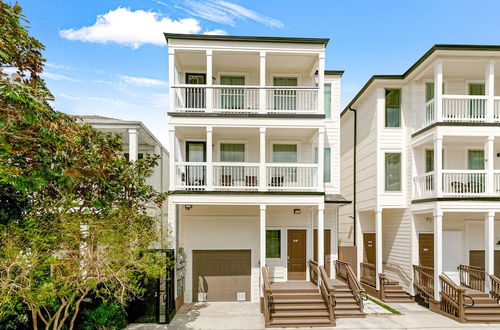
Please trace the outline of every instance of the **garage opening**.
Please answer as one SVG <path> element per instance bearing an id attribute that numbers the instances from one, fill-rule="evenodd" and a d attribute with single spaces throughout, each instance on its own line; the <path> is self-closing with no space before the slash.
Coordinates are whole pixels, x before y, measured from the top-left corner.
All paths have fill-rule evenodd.
<path id="1" fill-rule="evenodd" d="M 193 301 L 197 302 L 200 301 L 235 301 L 250 300 L 251 280 L 251 250 L 193 250 Z"/>

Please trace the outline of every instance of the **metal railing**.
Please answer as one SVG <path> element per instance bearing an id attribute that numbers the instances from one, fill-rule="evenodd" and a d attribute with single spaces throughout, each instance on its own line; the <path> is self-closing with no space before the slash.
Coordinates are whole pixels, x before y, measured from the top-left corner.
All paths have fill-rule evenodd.
<path id="1" fill-rule="evenodd" d="M 374 264 L 362 262 L 361 264 L 360 262 L 360 273 L 361 271 L 360 277 L 360 281 L 373 287 L 377 286 L 376 285 L 376 268 Z"/>
<path id="2" fill-rule="evenodd" d="M 266 166 L 266 179 L 268 190 L 312 190 L 317 189 L 318 185 L 317 175 L 319 166 L 316 164 L 306 164 L 276 163 L 268 163 Z"/>
<path id="3" fill-rule="evenodd" d="M 484 170 L 442 170 L 442 180 L 443 196 L 465 196 L 482 195 L 486 194 L 486 184 L 487 172 Z"/>
<path id="4" fill-rule="evenodd" d="M 351 267 L 346 263 L 342 261 L 338 260 L 335 263 L 336 276 L 347 284 L 351 290 L 357 303 L 359 307 L 360 312 L 363 313 L 363 309 L 364 305 L 363 301 L 366 300 L 366 295 L 365 291 L 361 285 L 361 284 L 357 279 Z"/>
<path id="5" fill-rule="evenodd" d="M 460 285 L 472 289 L 484 292 L 485 290 L 485 284 L 486 274 L 484 270 L 480 267 L 471 266 L 465 265 L 459 265 L 457 268 L 459 272 Z"/>
<path id="6" fill-rule="evenodd" d="M 435 193 L 434 184 L 434 172 L 429 172 L 424 174 L 416 176 L 413 180 L 414 182 L 414 195 L 415 199 L 428 198 L 433 197 Z"/>
<path id="7" fill-rule="evenodd" d="M 442 102 L 442 120 L 451 122 L 462 121 L 486 121 L 487 117 L 487 109 L 486 105 L 487 101 L 487 96 L 455 95 L 443 95 Z"/>
<path id="8" fill-rule="evenodd" d="M 221 163 L 213 163 L 213 186 L 215 190 L 257 190 L 259 183 L 259 163 L 233 163 L 223 162 Z"/>

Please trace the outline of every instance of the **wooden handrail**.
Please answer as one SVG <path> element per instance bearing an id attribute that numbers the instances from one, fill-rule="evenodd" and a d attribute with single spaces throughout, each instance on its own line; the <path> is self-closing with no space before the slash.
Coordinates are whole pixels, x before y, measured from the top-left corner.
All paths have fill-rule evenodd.
<path id="1" fill-rule="evenodd" d="M 335 322 L 334 308 L 336 304 L 334 293 L 334 288 L 329 277 L 326 272 L 324 266 L 318 266 L 317 261 L 309 260 L 310 275 L 310 279 L 313 284 L 318 285 L 319 282 L 319 289 L 328 311 L 330 323 L 334 324 Z"/>
<path id="2" fill-rule="evenodd" d="M 273 298 L 271 286 L 268 272 L 267 267 L 262 267 L 261 270 L 262 270 L 263 290 L 263 295 L 264 301 L 263 306 L 263 311 L 265 323 L 267 325 L 269 325 L 271 321 L 272 297 Z"/>
<path id="3" fill-rule="evenodd" d="M 385 293 L 386 285 L 390 284 L 389 283 L 389 281 L 384 273 L 379 273 L 380 292 L 380 299 L 382 299 L 382 300 L 386 299 Z"/>
<path id="4" fill-rule="evenodd" d="M 460 265 L 456 268 L 459 270 L 460 285 L 476 290 L 480 291 L 485 292 L 485 285 L 486 273 L 483 268 L 479 267 L 464 265 Z"/>
<path id="5" fill-rule="evenodd" d="M 425 296 L 424 298 L 430 299 L 434 300 L 434 269 L 431 267 L 422 266 L 418 265 L 413 265 L 414 277 L 413 284 L 417 291 L 421 292 Z"/>
<path id="6" fill-rule="evenodd" d="M 465 295 L 465 288 L 458 286 L 446 275 L 443 274 L 439 276 L 441 285 L 441 289 L 440 293 L 441 299 L 441 310 L 446 313 L 458 318 L 461 322 L 465 322 L 465 299 L 468 298 L 472 300 L 472 305 L 466 306 L 468 307 L 474 305 L 474 300 L 470 297 Z"/>
<path id="7" fill-rule="evenodd" d="M 494 275 L 490 274 L 489 275 L 491 282 L 491 286 L 490 295 L 495 299 L 496 299 L 498 303 L 500 300 L 500 279 Z"/>
<path id="8" fill-rule="evenodd" d="M 346 282 L 353 293 L 356 301 L 359 307 L 360 312 L 363 313 L 363 300 L 365 299 L 366 295 L 365 291 L 361 285 L 361 284 L 357 279 L 351 267 L 346 263 L 342 261 L 338 260 L 335 263 L 337 277 L 341 279 Z"/>
<path id="9" fill-rule="evenodd" d="M 360 276 L 360 280 L 361 282 L 369 285 L 375 287 L 376 285 L 376 268 L 374 264 L 364 262 L 360 262 L 360 272 L 361 272 Z"/>

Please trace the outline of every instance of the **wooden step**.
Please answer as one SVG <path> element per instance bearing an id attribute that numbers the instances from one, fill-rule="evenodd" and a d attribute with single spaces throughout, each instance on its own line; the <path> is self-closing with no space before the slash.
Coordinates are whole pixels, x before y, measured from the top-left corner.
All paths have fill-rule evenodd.
<path id="1" fill-rule="evenodd" d="M 386 286 L 385 289 L 386 292 L 391 291 L 404 291 L 404 290 L 400 285 L 396 285 L 392 286 L 393 285 L 389 286 Z"/>
<path id="2" fill-rule="evenodd" d="M 466 320 L 467 322 L 490 323 L 500 323 L 500 315 L 488 316 L 479 315 L 475 316 L 466 316 Z"/>
<path id="3" fill-rule="evenodd" d="M 329 316 L 328 312 L 324 309 L 325 310 L 293 310 L 277 311 L 273 313 L 272 314 L 273 319 L 280 318 L 303 318 L 301 317 L 308 318 L 308 317 L 315 318 L 327 317 Z"/>
<path id="4" fill-rule="evenodd" d="M 351 310 L 335 310 L 334 313 L 336 318 L 364 318 L 365 316 L 365 314 L 360 312 L 358 309 L 357 311 Z"/>
<path id="5" fill-rule="evenodd" d="M 324 326 L 331 326 L 332 323 L 327 316 L 322 318 L 300 318 L 278 319 L 273 319 L 270 324 L 271 326 L 290 327 L 310 327 L 315 326 L 313 327 Z"/>
<path id="6" fill-rule="evenodd" d="M 465 311 L 467 312 L 471 310 L 480 309 L 499 309 L 500 311 L 500 305 L 495 303 L 477 304 L 477 303 L 472 307 L 465 307 Z"/>
<path id="7" fill-rule="evenodd" d="M 355 304 L 347 304 L 339 305 L 337 304 L 334 308 L 334 310 L 348 310 L 350 309 L 355 310 L 359 310 L 359 306 L 358 305 L 354 303 Z"/>
<path id="8" fill-rule="evenodd" d="M 317 293 L 274 293 L 273 291 L 273 298 L 276 299 L 322 299 L 321 295 L 320 294 L 316 292 Z"/>
<path id="9" fill-rule="evenodd" d="M 275 293 L 318 293 L 318 289 L 317 288 L 307 289 L 286 288 L 280 288 L 278 289 L 272 289 L 272 292 Z"/>
<path id="10" fill-rule="evenodd" d="M 317 304 L 319 303 L 324 304 L 323 298 L 319 297 L 318 298 L 300 299 L 289 299 L 287 298 L 283 299 L 277 298 L 273 298 L 273 303 L 276 304 Z"/>
<path id="11" fill-rule="evenodd" d="M 309 310 L 313 311 L 326 310 L 325 304 L 321 304 L 310 304 L 306 305 L 300 304 L 295 305 L 293 304 L 280 304 L 273 307 L 274 312 L 275 311 L 302 311 Z"/>
<path id="12" fill-rule="evenodd" d="M 339 298 L 335 297 L 335 301 L 337 305 L 346 304 L 357 304 L 357 301 L 353 298 L 355 297 L 349 298 Z"/>
<path id="13" fill-rule="evenodd" d="M 498 308 L 472 308 L 470 309 L 465 311 L 465 314 L 468 315 L 473 315 L 482 314 L 487 315 L 485 314 L 494 315 L 499 315 L 500 317 L 500 309 Z"/>

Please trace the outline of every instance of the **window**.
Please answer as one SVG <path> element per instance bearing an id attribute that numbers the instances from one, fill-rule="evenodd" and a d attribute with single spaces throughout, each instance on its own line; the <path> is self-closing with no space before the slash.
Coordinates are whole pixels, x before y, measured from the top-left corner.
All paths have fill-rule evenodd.
<path id="1" fill-rule="evenodd" d="M 485 168 L 484 155 L 484 151 L 482 150 L 468 150 L 468 169 L 471 170 L 484 170 Z"/>
<path id="2" fill-rule="evenodd" d="M 327 118 L 331 118 L 331 96 L 332 88 L 331 84 L 324 84 L 324 109 L 325 117 Z"/>
<path id="3" fill-rule="evenodd" d="M 245 144 L 229 143 L 221 143 L 220 146 L 220 161 L 223 162 L 244 162 L 245 160 Z"/>
<path id="4" fill-rule="evenodd" d="M 297 163 L 297 144 L 273 144 L 272 153 L 272 158 L 273 162 L 280 163 Z"/>
<path id="5" fill-rule="evenodd" d="M 385 153 L 385 191 L 401 191 L 401 153 Z"/>
<path id="6" fill-rule="evenodd" d="M 274 104 L 274 110 L 296 110 L 296 94 L 297 96 L 296 90 L 280 89 L 282 90 L 275 90 L 273 100 Z M 279 86 L 290 87 L 297 86 L 297 77 L 273 77 L 273 86 Z"/>
<path id="7" fill-rule="evenodd" d="M 401 90 L 399 89 L 386 89 L 385 94 L 385 127 L 401 127 L 401 118 L 400 120 L 401 114 L 400 108 L 401 96 L 400 98 Z"/>
<path id="8" fill-rule="evenodd" d="M 244 89 L 233 88 L 221 89 L 221 109 L 244 109 L 245 105 L 244 94 Z M 245 78 L 242 76 L 221 76 L 221 85 L 236 85 L 240 86 L 245 85 Z"/>
<path id="9" fill-rule="evenodd" d="M 431 172 L 434 170 L 434 150 L 425 150 L 425 171 L 426 173 Z"/>
<path id="10" fill-rule="evenodd" d="M 144 154 L 142 153 L 138 153 L 138 155 L 137 159 L 140 160 L 144 159 Z M 129 157 L 129 153 L 124 153 L 125 160 L 126 158 L 128 161 Z"/>
<path id="11" fill-rule="evenodd" d="M 266 230 L 266 258 L 280 258 L 281 256 L 281 230 Z"/>
<path id="12" fill-rule="evenodd" d="M 324 151 L 324 182 L 327 183 L 331 182 L 331 149 L 329 148 L 325 148 Z M 318 148 L 315 148 L 314 160 L 316 164 L 317 162 L 318 164 Z"/>

